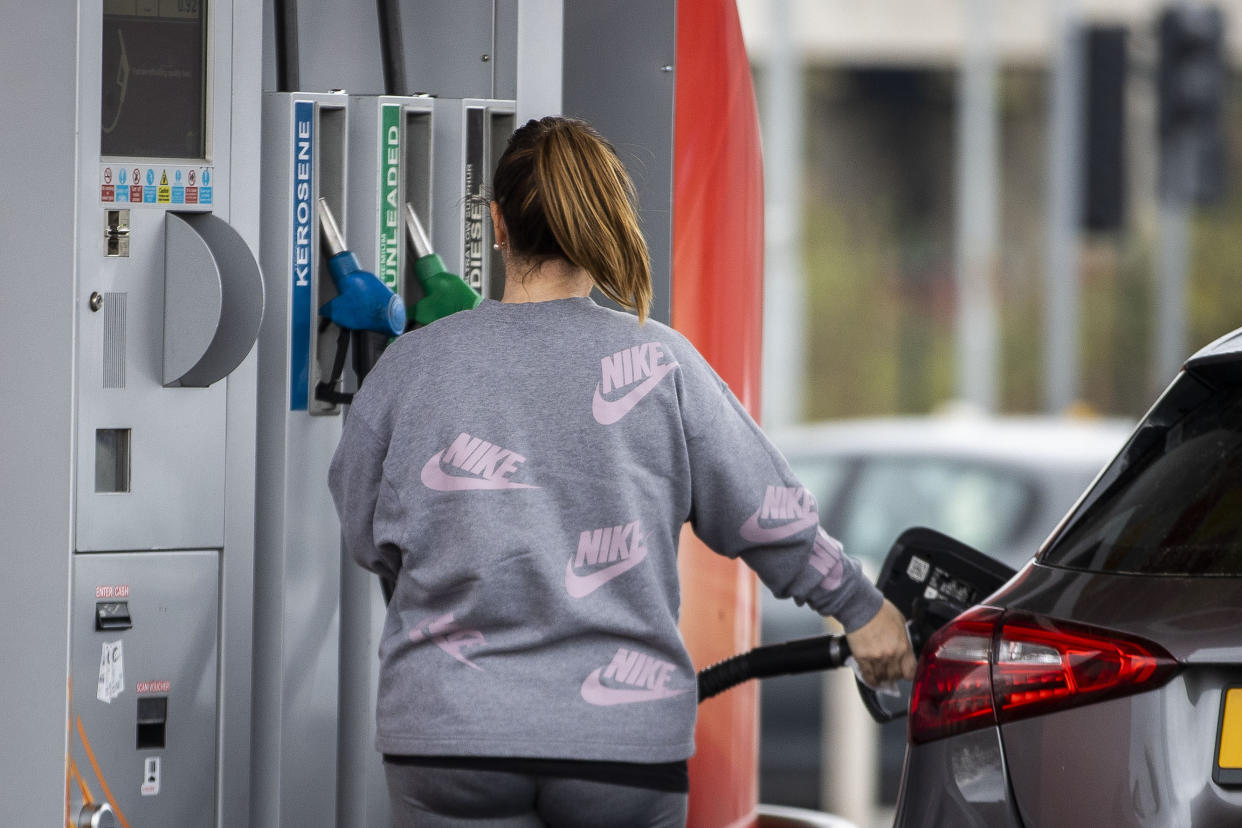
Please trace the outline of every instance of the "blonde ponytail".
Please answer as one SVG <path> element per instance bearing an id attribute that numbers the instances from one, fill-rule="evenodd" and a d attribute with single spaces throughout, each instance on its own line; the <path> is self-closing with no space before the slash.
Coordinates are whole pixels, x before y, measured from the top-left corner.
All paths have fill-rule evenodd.
<path id="1" fill-rule="evenodd" d="M 515 253 L 535 260 L 559 256 L 588 271 L 600 291 L 619 305 L 636 311 L 641 323 L 649 314 L 652 292 L 649 252 L 637 220 L 634 185 L 612 147 L 587 123 L 573 119 L 547 118 L 529 122 L 515 133 L 497 168 L 494 189 Z"/>

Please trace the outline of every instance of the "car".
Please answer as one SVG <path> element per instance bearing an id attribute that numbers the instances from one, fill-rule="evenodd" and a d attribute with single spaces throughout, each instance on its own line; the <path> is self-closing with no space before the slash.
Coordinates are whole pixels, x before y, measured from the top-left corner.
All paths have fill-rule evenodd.
<path id="1" fill-rule="evenodd" d="M 817 501 L 821 525 L 875 576 L 892 540 L 909 526 L 925 526 L 950 534 L 1012 564 L 1025 562 L 1129 435 L 1134 422 L 1122 419 L 1033 416 L 988 416 L 956 410 L 942 415 L 861 419 L 805 425 L 771 432 L 772 439 Z M 879 760 L 871 723 L 850 687 L 843 699 L 839 691 L 831 706 L 841 714 L 823 715 L 824 682 L 838 683 L 840 677 L 815 674 L 767 679 L 761 688 L 760 801 L 841 812 L 840 800 L 825 802 L 820 791 L 825 760 L 821 736 L 827 732 L 835 754 L 848 756 L 850 765 L 877 761 L 881 766 L 878 780 L 868 767 L 850 792 L 858 796 L 868 782 L 884 803 L 896 800 L 905 745 L 905 724 L 896 721 L 880 728 Z M 761 642 L 772 643 L 824 633 L 822 618 L 762 590 Z"/>
<path id="2" fill-rule="evenodd" d="M 1242 824 L 1242 328 L 1199 351 L 1186 364 L 1103 472 L 1034 557 L 1006 584 L 939 630 L 924 647 L 911 694 L 905 767 L 895 818 L 895 826 L 1211 826 Z"/>

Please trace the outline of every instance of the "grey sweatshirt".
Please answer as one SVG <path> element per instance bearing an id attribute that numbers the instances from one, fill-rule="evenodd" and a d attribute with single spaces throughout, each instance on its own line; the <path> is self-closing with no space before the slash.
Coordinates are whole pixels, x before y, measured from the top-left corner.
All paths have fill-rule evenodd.
<path id="1" fill-rule="evenodd" d="M 816 503 L 719 377 L 686 339 L 670 328 L 576 298 L 518 305 L 489 301 L 395 340 L 369 374 L 348 415 L 329 478 L 347 549 L 361 565 L 397 583 L 382 632 L 377 748 L 389 754 L 554 758 L 643 762 L 672 762 L 692 755 L 697 677 L 677 627 L 680 598 L 676 555 L 679 533 L 685 521 L 717 553 L 744 560 L 773 592 L 837 618 L 850 632 L 872 619 L 882 598 L 836 541 L 818 527 Z"/>

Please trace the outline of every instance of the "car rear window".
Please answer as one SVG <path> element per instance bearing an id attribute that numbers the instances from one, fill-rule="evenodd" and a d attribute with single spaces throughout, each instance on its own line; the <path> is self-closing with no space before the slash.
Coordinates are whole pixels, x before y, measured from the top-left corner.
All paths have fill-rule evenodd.
<path id="1" fill-rule="evenodd" d="M 1242 576 L 1242 384 L 1215 383 L 1185 372 L 1158 403 L 1059 532 L 1040 555 L 1040 562 L 1062 567 L 1100 572 L 1194 576 Z"/>

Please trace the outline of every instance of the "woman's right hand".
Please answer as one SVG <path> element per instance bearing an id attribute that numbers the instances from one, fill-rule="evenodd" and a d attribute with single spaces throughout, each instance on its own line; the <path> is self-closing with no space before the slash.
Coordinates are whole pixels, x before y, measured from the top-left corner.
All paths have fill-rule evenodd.
<path id="1" fill-rule="evenodd" d="M 863 680 L 868 686 L 875 687 L 900 679 L 913 679 L 916 666 L 916 656 L 911 647 L 903 615 L 889 600 L 885 599 L 880 610 L 871 621 L 846 636 L 851 653 L 857 662 Z"/>

